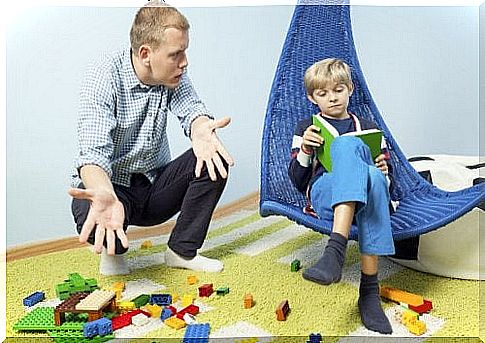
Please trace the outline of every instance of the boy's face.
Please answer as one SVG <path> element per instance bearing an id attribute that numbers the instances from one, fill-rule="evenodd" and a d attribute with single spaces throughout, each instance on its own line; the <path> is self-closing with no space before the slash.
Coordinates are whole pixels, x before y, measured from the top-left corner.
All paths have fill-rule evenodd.
<path id="1" fill-rule="evenodd" d="M 310 101 L 318 106 L 322 114 L 323 114 L 336 119 L 342 119 L 348 117 L 347 108 L 353 89 L 352 85 L 350 88 L 345 84 L 339 84 L 333 83 L 328 85 L 322 89 L 315 89 L 311 95 L 307 95 Z"/>

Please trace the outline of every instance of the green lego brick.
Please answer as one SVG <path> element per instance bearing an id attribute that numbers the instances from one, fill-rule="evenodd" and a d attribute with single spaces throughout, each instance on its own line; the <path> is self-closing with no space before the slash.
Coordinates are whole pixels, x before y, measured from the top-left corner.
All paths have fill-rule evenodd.
<path id="1" fill-rule="evenodd" d="M 68 331 L 60 330 L 53 330 L 48 332 L 49 336 L 57 343 L 83 343 L 87 342 L 92 343 L 99 343 L 108 341 L 113 339 L 116 337 L 112 334 L 104 336 L 96 336 L 91 338 L 87 338 L 83 336 L 83 330 L 66 330 Z"/>
<path id="2" fill-rule="evenodd" d="M 139 308 L 145 305 L 149 302 L 150 298 L 150 295 L 144 294 L 138 296 L 132 300 L 131 300 L 135 305 L 138 309 Z"/>
<path id="3" fill-rule="evenodd" d="M 91 292 L 99 288 L 97 284 L 97 280 L 93 278 L 86 279 L 77 273 L 70 273 L 67 279 L 63 282 L 55 286 L 56 295 L 62 300 L 66 299 L 72 294 L 76 292 Z"/>
<path id="4" fill-rule="evenodd" d="M 54 308 L 50 307 L 37 307 L 30 312 L 18 321 L 13 327 L 14 330 L 37 331 L 44 331 L 51 330 L 55 328 L 54 317 Z"/>
<path id="5" fill-rule="evenodd" d="M 60 326 L 56 326 L 54 320 L 54 308 L 50 307 L 37 307 L 20 319 L 13 327 L 14 330 L 21 331 L 36 331 L 59 330 L 75 330 L 82 329 L 84 324 L 88 318 L 87 314 L 77 314 L 67 313 L 65 317 L 66 321 Z"/>

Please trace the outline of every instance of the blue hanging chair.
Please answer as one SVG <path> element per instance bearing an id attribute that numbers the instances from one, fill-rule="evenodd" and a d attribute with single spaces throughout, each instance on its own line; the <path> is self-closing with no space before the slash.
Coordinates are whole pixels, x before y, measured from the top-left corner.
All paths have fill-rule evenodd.
<path id="1" fill-rule="evenodd" d="M 456 192 L 449 192 L 441 190 L 429 183 L 414 170 L 392 136 L 372 99 L 360 67 L 352 35 L 350 16 L 350 6 L 345 4 L 309 5 L 302 2 L 296 6 L 282 51 L 270 94 L 263 131 L 261 172 L 260 211 L 261 216 L 282 215 L 291 220 L 325 234 L 331 234 L 332 222 L 316 218 L 302 212 L 307 202 L 304 196 L 292 184 L 287 174 L 290 157 L 292 139 L 297 122 L 319 111 L 307 99 L 303 83 L 303 75 L 307 68 L 315 62 L 325 58 L 335 57 L 346 61 L 351 67 L 355 88 L 348 107 L 351 112 L 374 122 L 383 130 L 391 156 L 390 163 L 393 169 L 395 185 L 390 198 L 399 202 L 396 212 L 391 215 L 391 222 L 394 239 L 399 240 L 417 236 L 441 227 L 465 214 L 484 200 L 485 188 L 484 183 Z M 349 238 L 357 241 L 357 228 L 352 226 Z"/>

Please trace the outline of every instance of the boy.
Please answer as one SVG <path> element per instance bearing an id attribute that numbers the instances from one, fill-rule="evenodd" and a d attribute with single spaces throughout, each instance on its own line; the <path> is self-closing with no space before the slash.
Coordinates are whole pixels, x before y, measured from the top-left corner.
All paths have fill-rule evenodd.
<path id="1" fill-rule="evenodd" d="M 326 285 L 340 281 L 349 233 L 353 220 L 358 228 L 358 237 L 361 256 L 361 276 L 358 305 L 363 324 L 370 330 L 386 334 L 392 333 L 392 328 L 381 307 L 377 274 L 378 256 L 395 254 L 390 223 L 389 203 L 390 199 L 387 180 L 388 168 L 386 161 L 386 150 L 372 162 L 369 148 L 357 137 L 337 137 L 331 147 L 333 169 L 331 173 L 326 171 L 316 158 L 314 150 L 324 143 L 318 132 L 319 128 L 313 125 L 310 117 L 298 123 L 293 140 L 292 157 L 289 168 L 289 176 L 294 185 L 302 192 L 306 192 L 311 207 L 319 217 L 333 220 L 332 232 L 323 255 L 317 263 L 303 272 L 303 277 L 308 280 Z M 308 99 L 320 108 L 319 115 L 336 128 L 340 135 L 347 132 L 376 128 L 375 124 L 360 118 L 348 112 L 347 108 L 353 89 L 349 66 L 339 59 L 325 59 L 314 64 L 306 72 L 304 78 Z"/>

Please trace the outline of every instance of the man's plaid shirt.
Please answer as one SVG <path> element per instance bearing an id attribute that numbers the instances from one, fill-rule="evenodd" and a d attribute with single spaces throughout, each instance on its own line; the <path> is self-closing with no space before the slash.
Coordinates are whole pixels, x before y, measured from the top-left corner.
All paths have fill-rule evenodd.
<path id="1" fill-rule="evenodd" d="M 199 98 L 188 76 L 185 72 L 179 86 L 172 90 L 162 86 L 148 86 L 141 83 L 135 73 L 131 62 L 130 49 L 128 48 L 102 59 L 90 68 L 81 89 L 78 128 L 79 154 L 75 162 L 77 172 L 83 165 L 94 164 L 104 169 L 114 184 L 129 186 L 131 173 L 143 173 L 153 182 L 156 175 L 155 169 L 167 164 L 171 159 L 166 130 L 168 114 L 172 113 L 177 116 L 186 135 L 190 138 L 190 127 L 193 120 L 202 115 L 211 117 L 203 102 Z M 81 180 L 78 175 L 73 175 L 72 186 L 77 187 Z"/>

